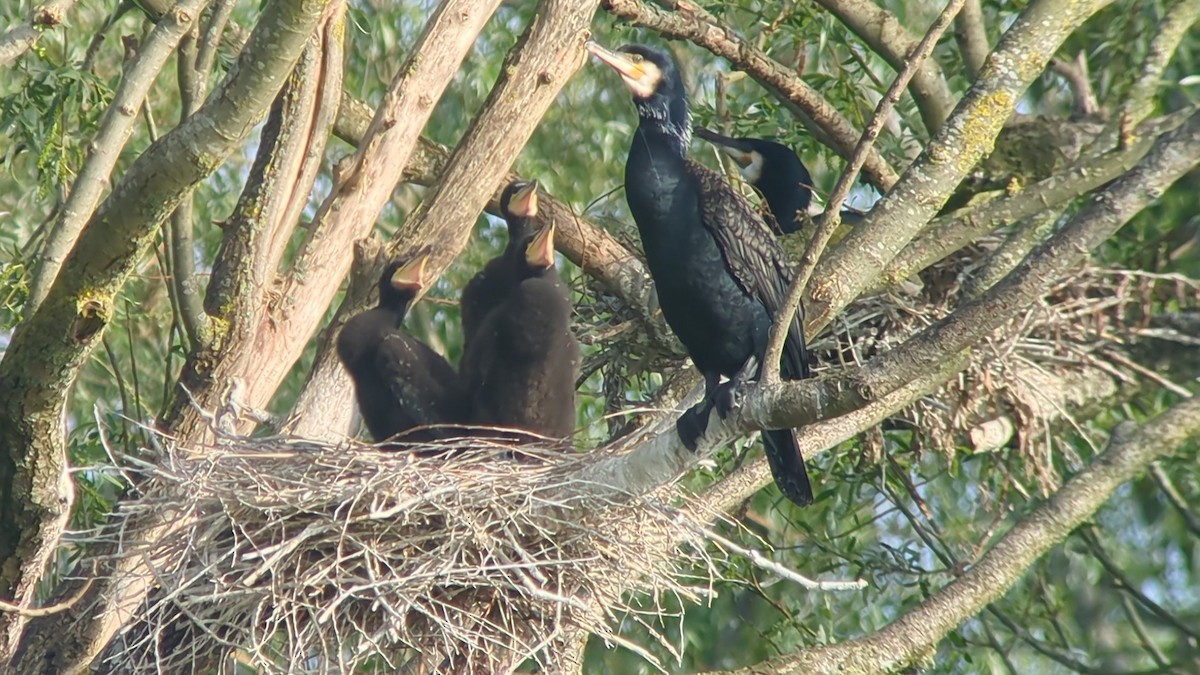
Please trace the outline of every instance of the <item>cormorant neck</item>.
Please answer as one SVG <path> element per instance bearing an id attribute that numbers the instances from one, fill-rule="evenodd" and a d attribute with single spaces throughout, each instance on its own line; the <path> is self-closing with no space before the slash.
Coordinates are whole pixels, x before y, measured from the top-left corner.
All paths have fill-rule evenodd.
<path id="1" fill-rule="evenodd" d="M 658 94 L 648 99 L 635 101 L 640 121 L 638 131 L 644 135 L 658 136 L 670 146 L 682 158 L 686 156 L 692 133 L 691 113 L 686 98 L 682 96 L 669 96 Z"/>
<path id="2" fill-rule="evenodd" d="M 412 304 L 414 297 L 412 294 L 405 293 L 402 297 L 390 297 L 385 299 L 381 298 L 378 308 L 395 316 L 397 327 L 403 322 Z"/>
<path id="3" fill-rule="evenodd" d="M 530 218 L 525 216 L 507 215 L 505 217 L 508 233 L 508 242 L 506 248 L 510 250 L 528 238 L 531 231 L 530 222 Z"/>
<path id="4" fill-rule="evenodd" d="M 782 231 L 787 234 L 797 231 L 800 227 L 801 220 L 797 214 L 802 209 L 801 203 L 802 199 L 795 195 L 790 195 L 785 197 L 767 198 L 767 205 Z"/>

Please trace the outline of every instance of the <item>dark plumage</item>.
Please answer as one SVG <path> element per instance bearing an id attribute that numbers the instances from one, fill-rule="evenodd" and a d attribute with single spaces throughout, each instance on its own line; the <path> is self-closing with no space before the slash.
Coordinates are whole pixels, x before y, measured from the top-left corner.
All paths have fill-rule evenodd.
<path id="1" fill-rule="evenodd" d="M 471 397 L 471 420 L 473 424 L 517 428 L 555 439 L 569 439 L 575 430 L 575 384 L 581 364 L 580 348 L 570 329 L 571 305 L 568 290 L 554 268 L 553 225 L 547 225 L 534 234 L 525 231 L 518 240 L 511 240 L 490 278 L 504 281 L 505 286 L 472 333 L 463 325 L 468 338 L 461 365 L 463 381 Z M 536 196 L 532 197 L 524 217 L 536 216 Z M 483 291 L 471 291 L 474 297 L 483 297 Z M 483 309 L 481 303 L 471 312 Z"/>
<path id="2" fill-rule="evenodd" d="M 631 91 L 640 117 L 626 164 L 625 187 L 630 210 L 636 222 L 664 316 L 706 380 L 705 402 L 683 415 L 677 424 L 682 439 L 691 448 L 704 430 L 710 409 L 724 400 L 719 377 L 736 375 L 751 358 L 762 360 L 773 319 L 783 302 L 790 276 L 786 259 L 767 223 L 720 175 L 686 158 L 691 132 L 690 115 L 682 78 L 670 55 L 642 45 L 625 46 L 615 53 L 589 41 L 588 50 L 619 73 Z M 764 446 L 777 485 L 790 500 L 801 505 L 812 502 L 812 490 L 794 433 L 790 430 L 764 431 Z M 808 376 L 807 357 L 800 320 L 797 316 L 792 322 L 781 365 L 782 375 L 789 380 Z"/>
<path id="3" fill-rule="evenodd" d="M 812 178 L 810 172 L 796 153 L 781 143 L 761 138 L 733 138 L 698 126 L 694 131 L 699 138 L 717 145 L 736 162 L 743 179 L 757 189 L 765 201 L 774 225 L 785 234 L 795 233 L 803 227 L 812 198 Z M 843 223 L 852 224 L 861 221 L 862 215 L 856 211 L 844 208 L 840 215 Z"/>
<path id="4" fill-rule="evenodd" d="M 718 145 L 727 154 L 734 159 L 743 178 L 761 193 L 773 219 L 783 233 L 797 232 L 802 226 L 812 197 L 812 178 L 807 168 L 796 154 L 789 148 L 777 142 L 755 138 L 733 138 L 699 127 L 694 130 L 699 138 Z"/>
<path id="5" fill-rule="evenodd" d="M 404 441 L 419 442 L 459 435 L 451 429 L 422 429 L 410 432 L 417 427 L 460 424 L 467 420 L 467 400 L 456 372 L 444 358 L 418 339 L 403 332 L 400 328 L 410 306 L 425 283 L 424 274 L 427 256 L 422 255 L 408 261 L 396 261 L 386 266 L 379 283 L 379 305 L 348 320 L 337 338 L 338 356 L 353 380 L 360 412 L 373 440 L 380 442 L 401 434 Z"/>
<path id="6" fill-rule="evenodd" d="M 475 335 L 488 314 L 500 304 L 519 281 L 517 266 L 512 263 L 521 255 L 520 248 L 527 243 L 531 234 L 531 220 L 537 213 L 537 181 L 510 183 L 502 193 L 500 199 L 500 210 L 507 224 L 508 238 L 505 250 L 487 262 L 483 268 L 471 278 L 462 291 L 460 303 L 460 313 L 464 338 L 464 351 L 468 350 Z"/>

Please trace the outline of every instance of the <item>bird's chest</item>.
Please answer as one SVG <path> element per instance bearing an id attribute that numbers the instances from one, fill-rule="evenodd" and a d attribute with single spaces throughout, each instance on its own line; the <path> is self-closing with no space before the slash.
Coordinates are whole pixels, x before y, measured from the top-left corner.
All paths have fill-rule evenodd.
<path id="1" fill-rule="evenodd" d="M 700 369 L 733 375 L 764 338 L 769 321 L 760 305 L 747 299 L 744 293 L 728 273 L 724 258 L 714 238 L 701 222 L 699 201 L 695 186 L 671 166 L 647 162 L 627 171 L 626 186 L 631 212 L 638 226 L 647 260 L 664 317 Z"/>

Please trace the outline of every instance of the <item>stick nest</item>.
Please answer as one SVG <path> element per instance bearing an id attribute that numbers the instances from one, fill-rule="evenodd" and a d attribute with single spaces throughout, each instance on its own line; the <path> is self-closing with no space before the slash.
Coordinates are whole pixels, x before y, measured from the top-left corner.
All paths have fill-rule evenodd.
<path id="1" fill-rule="evenodd" d="M 601 501 L 577 481 L 583 464 L 607 455 L 602 451 L 582 455 L 523 445 L 521 462 L 505 448 L 448 444 L 425 447 L 437 455 L 385 451 L 351 442 L 338 445 L 284 438 L 234 438 L 196 449 L 165 444 L 160 457 L 143 465 L 139 496 L 116 527 L 124 547 L 153 551 L 159 586 L 135 624 L 110 647 L 106 665 L 111 672 L 190 672 L 239 660 L 263 672 L 348 672 L 361 667 L 389 672 L 417 667 L 438 672 L 494 672 L 560 652 L 575 630 L 585 630 L 623 644 L 611 628 L 614 615 L 630 611 L 620 596 L 633 585 L 694 599 L 692 591 L 678 584 L 678 542 L 691 540 L 702 527 L 686 511 L 666 505 L 670 492 L 618 503 Z M 166 531 L 128 531 L 146 509 L 173 515 Z"/>

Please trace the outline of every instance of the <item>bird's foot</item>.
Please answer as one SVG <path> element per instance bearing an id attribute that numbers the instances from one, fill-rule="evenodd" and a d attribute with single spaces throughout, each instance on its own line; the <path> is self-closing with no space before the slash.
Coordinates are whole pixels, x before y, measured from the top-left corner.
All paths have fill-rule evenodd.
<path id="1" fill-rule="evenodd" d="M 690 409 L 682 414 L 677 421 L 676 425 L 679 436 L 684 445 L 691 451 L 696 451 L 699 439 L 704 435 L 707 425 L 709 406 L 702 404 Z"/>
<path id="2" fill-rule="evenodd" d="M 740 407 L 744 397 L 744 391 L 732 381 L 722 384 L 714 396 L 714 405 L 721 419 L 726 419 L 730 413 Z"/>
<path id="3" fill-rule="evenodd" d="M 745 397 L 745 388 L 751 381 L 758 369 L 758 358 L 751 356 L 735 376 L 724 384 L 718 387 L 714 395 L 714 404 L 721 419 L 725 419 L 731 412 L 741 407 Z"/>

